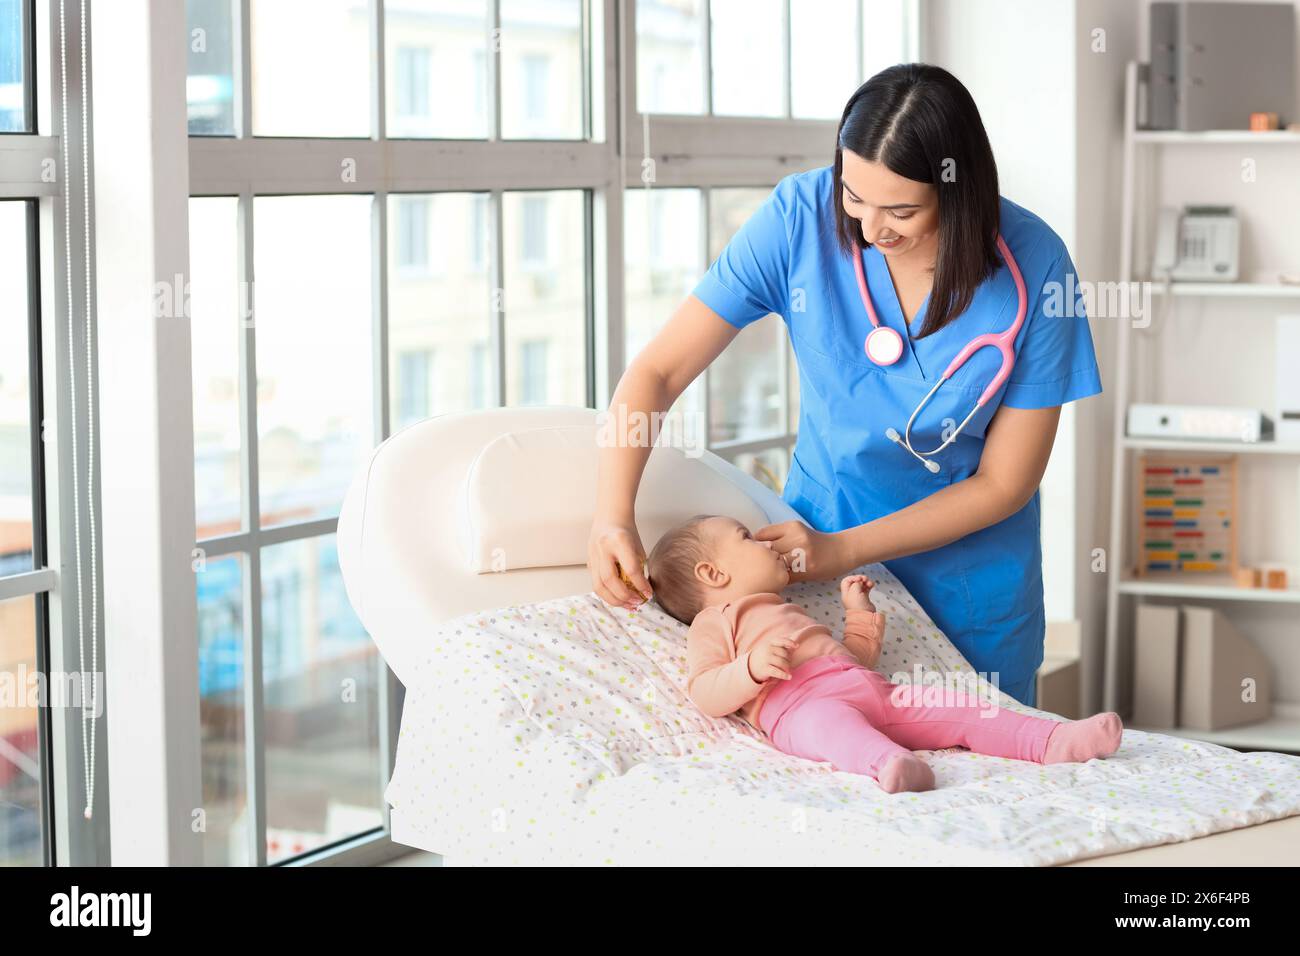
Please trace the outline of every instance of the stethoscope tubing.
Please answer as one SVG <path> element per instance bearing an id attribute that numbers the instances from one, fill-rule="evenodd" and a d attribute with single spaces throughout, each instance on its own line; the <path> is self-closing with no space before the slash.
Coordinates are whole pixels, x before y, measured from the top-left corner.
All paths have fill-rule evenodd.
<path id="1" fill-rule="evenodd" d="M 1003 236 L 998 234 L 997 246 L 1012 275 L 1017 290 L 1018 300 L 1017 314 L 1013 324 L 1001 333 L 988 333 L 975 337 L 961 349 L 930 390 L 913 411 L 901 436 L 892 428 L 887 430 L 887 437 L 901 445 L 933 472 L 937 472 L 938 464 L 927 459 L 941 452 L 954 442 L 966 426 L 1009 377 L 1015 365 L 1014 341 L 1024 323 L 1028 304 L 1026 288 L 1022 273 Z M 910 431 L 919 413 L 925 408 L 941 386 L 976 352 L 987 347 L 993 347 L 999 351 L 1001 362 L 998 372 L 985 388 L 966 417 L 940 445 L 929 451 L 918 451 L 911 444 Z M 861 298 L 874 330 L 868 336 L 868 344 L 875 331 L 889 328 L 882 325 L 877 315 L 867 287 L 861 253 L 854 255 L 855 272 Z M 867 354 L 875 361 L 870 345 L 864 344 Z M 878 364 L 891 364 L 894 359 Z"/>

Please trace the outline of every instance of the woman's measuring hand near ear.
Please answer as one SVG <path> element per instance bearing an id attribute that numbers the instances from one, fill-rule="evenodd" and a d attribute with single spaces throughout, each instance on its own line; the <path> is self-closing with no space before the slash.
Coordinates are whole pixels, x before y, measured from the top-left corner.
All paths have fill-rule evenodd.
<path id="1" fill-rule="evenodd" d="M 643 571 L 646 555 L 634 521 L 636 492 L 652 447 L 638 440 L 645 432 L 626 434 L 607 433 L 598 456 L 597 502 L 588 547 L 588 566 L 595 592 L 608 603 L 631 609 L 653 596 Z M 740 331 L 692 295 L 686 298 L 663 327 L 627 367 L 611 399 L 609 419 L 615 424 L 657 420 L 658 415 L 668 411 L 686 388 L 730 343 Z M 633 587 L 623 582 L 619 570 L 625 572 Z"/>

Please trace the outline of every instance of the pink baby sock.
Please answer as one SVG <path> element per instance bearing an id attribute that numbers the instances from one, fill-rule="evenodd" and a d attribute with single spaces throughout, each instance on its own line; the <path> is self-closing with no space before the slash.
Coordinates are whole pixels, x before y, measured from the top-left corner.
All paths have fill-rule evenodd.
<path id="1" fill-rule="evenodd" d="M 1052 731 L 1048 738 L 1042 762 L 1046 764 L 1065 762 L 1082 762 L 1112 754 L 1119 749 L 1123 727 L 1119 716 L 1113 712 L 1104 712 L 1082 720 L 1061 722 Z"/>
<path id="2" fill-rule="evenodd" d="M 894 793 L 902 791 L 922 792 L 934 789 L 935 781 L 933 772 L 926 763 L 914 754 L 896 754 L 888 759 L 880 772 L 877 783 L 887 792 Z"/>

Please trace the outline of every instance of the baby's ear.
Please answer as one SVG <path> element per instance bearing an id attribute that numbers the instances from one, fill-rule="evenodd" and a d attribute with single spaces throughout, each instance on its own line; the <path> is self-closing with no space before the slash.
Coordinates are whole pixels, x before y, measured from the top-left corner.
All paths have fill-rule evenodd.
<path id="1" fill-rule="evenodd" d="M 710 561 L 699 561 L 694 568 L 694 575 L 696 579 L 709 586 L 722 586 L 726 584 L 728 578 L 727 573 Z"/>

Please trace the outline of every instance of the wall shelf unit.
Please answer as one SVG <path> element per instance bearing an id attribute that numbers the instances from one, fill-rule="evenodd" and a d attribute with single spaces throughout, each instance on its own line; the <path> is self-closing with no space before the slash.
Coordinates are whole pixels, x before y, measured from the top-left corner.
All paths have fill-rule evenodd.
<path id="1" fill-rule="evenodd" d="M 1230 613 L 1252 606 L 1259 613 L 1300 617 L 1300 581 L 1290 580 L 1286 589 L 1237 587 L 1230 574 L 1184 572 L 1136 574 L 1134 549 L 1134 471 L 1143 453 L 1160 452 L 1231 454 L 1242 456 L 1239 460 L 1288 465 L 1293 457 L 1300 477 L 1300 443 L 1207 441 L 1137 438 L 1126 435 L 1127 410 L 1134 397 L 1135 332 L 1133 322 L 1119 320 L 1117 327 L 1114 423 L 1105 644 L 1104 708 L 1130 714 L 1134 606 L 1146 600 L 1220 604 Z M 1197 132 L 1141 130 L 1137 128 L 1139 63 L 1129 62 L 1126 73 L 1120 249 L 1120 281 L 1126 283 L 1148 281 L 1134 269 L 1140 211 L 1150 197 L 1139 193 L 1159 189 L 1158 180 L 1150 176 L 1150 165 L 1139 165 L 1171 149 L 1192 150 L 1244 144 L 1283 148 L 1300 148 L 1300 132 L 1228 130 Z M 1300 752 L 1300 703 L 1279 700 L 1270 719 L 1217 732 L 1159 728 L 1153 730 L 1241 748 Z M 1248 277 L 1256 280 L 1231 283 L 1151 283 L 1151 295 L 1180 299 L 1278 300 L 1280 310 L 1300 309 L 1286 300 L 1300 299 L 1300 286 L 1280 281 L 1278 274 L 1256 273 Z M 1204 401 L 1210 404 L 1233 404 L 1226 397 L 1207 393 Z"/>

